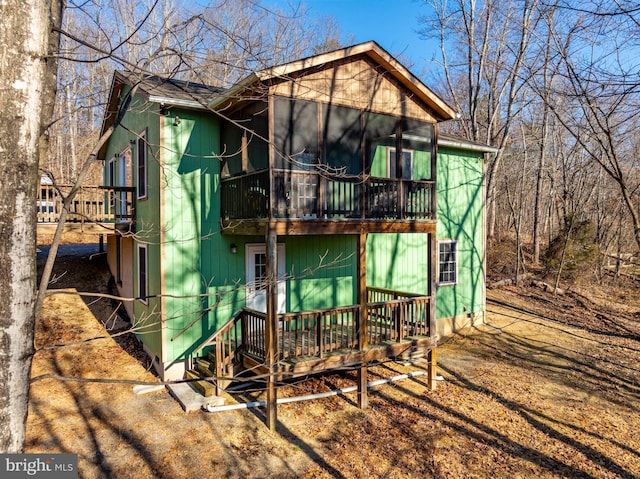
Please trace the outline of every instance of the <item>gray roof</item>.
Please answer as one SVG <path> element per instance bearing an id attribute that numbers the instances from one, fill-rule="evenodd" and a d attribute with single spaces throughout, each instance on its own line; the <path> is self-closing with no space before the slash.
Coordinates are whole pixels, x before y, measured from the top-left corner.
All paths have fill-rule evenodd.
<path id="1" fill-rule="evenodd" d="M 155 76 L 136 74 L 126 71 L 120 71 L 115 73 L 122 82 L 131 86 L 138 84 L 138 90 L 150 101 L 155 103 L 201 109 L 205 109 L 210 102 L 221 94 L 226 89 L 195 82 L 163 78 Z"/>

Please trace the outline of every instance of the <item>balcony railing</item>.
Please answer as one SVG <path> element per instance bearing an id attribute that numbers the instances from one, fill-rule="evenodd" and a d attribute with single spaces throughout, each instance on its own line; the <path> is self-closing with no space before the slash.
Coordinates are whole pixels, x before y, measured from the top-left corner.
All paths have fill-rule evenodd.
<path id="1" fill-rule="evenodd" d="M 224 220 L 258 219 L 266 218 L 337 219 L 405 219 L 428 220 L 433 218 L 432 205 L 432 191 L 434 182 L 423 180 L 419 181 L 372 177 L 334 176 L 312 171 L 298 171 L 272 170 L 272 190 L 270 190 L 269 171 L 264 170 L 259 172 L 223 179 L 221 184 L 222 196 L 222 216 Z M 269 191 L 273 191 L 272 198 Z"/>
<path id="2" fill-rule="evenodd" d="M 73 223 L 104 223 L 127 224 L 133 223 L 135 216 L 135 188 L 114 186 L 105 187 L 101 186 L 82 186 L 78 191 L 74 199 L 69 205 L 67 221 Z M 59 221 L 62 210 L 64 198 L 66 198 L 73 187 L 69 185 L 40 185 L 36 209 L 38 223 L 55 223 Z"/>

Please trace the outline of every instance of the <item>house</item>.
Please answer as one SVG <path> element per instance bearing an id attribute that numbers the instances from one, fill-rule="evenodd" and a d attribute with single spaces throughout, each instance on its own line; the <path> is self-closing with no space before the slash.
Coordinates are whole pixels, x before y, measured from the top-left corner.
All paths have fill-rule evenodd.
<path id="1" fill-rule="evenodd" d="M 163 379 L 182 378 L 191 367 L 210 372 L 219 387 L 242 367 L 267 372 L 271 399 L 275 380 L 320 372 L 337 367 L 359 368 L 361 404 L 366 404 L 366 366 L 370 361 L 425 355 L 431 360 L 431 380 L 435 382 L 435 350 L 438 336 L 484 317 L 484 279 L 483 158 L 495 150 L 438 133 L 438 123 L 453 118 L 456 112 L 377 44 L 369 42 L 254 73 L 227 90 L 191 83 L 115 72 L 102 132 L 114 131 L 98 156 L 104 163 L 104 180 L 117 226 L 107 240 L 108 262 L 121 296 L 135 299 L 124 304 L 141 341 Z"/>

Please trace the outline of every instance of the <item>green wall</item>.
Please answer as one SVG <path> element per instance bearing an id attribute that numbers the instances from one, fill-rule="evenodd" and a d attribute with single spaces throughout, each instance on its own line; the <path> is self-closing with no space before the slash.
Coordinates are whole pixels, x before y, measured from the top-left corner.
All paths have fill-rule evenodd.
<path id="1" fill-rule="evenodd" d="M 232 263 L 235 258 L 228 259 L 219 251 L 229 251 L 228 241 L 221 236 L 219 229 L 220 208 L 218 191 L 219 185 L 220 159 L 215 156 L 219 151 L 218 119 L 206 113 L 183 110 L 172 110 L 164 123 L 163 208 L 164 223 L 163 252 L 166 297 L 165 302 L 166 362 L 181 358 L 198 346 L 201 339 L 210 336 L 222 323 L 216 314 L 207 313 L 220 299 L 219 293 L 234 283 L 232 278 L 238 278 L 238 265 Z M 172 121 L 176 114 L 180 121 Z"/>
<path id="2" fill-rule="evenodd" d="M 168 362 L 185 358 L 206 338 L 229 321 L 245 305 L 245 244 L 264 243 L 264 238 L 222 235 L 220 231 L 220 159 L 215 156 L 225 148 L 220 143 L 220 124 L 216 118 L 206 113 L 174 109 L 164 118 L 155 109 L 134 104 L 122 123 L 136 133 L 147 128 L 150 151 L 148 158 L 149 199 L 138 202 L 137 219 L 138 239 L 149 245 L 149 295 L 160 294 L 161 256 L 167 295 L 165 301 L 166 336 L 164 347 L 158 321 L 161 304 L 159 298 L 150 298 L 148 307 L 137 300 L 134 313 L 139 320 L 153 325 L 139 336 L 150 349 Z M 482 164 L 477 155 L 440 149 L 438 166 L 438 239 L 458 239 L 459 280 L 457 285 L 437 288 L 437 317 L 446 317 L 482 309 L 482 260 L 484 244 L 482 226 Z M 287 311 L 300 311 L 356 304 L 356 236 L 328 236 L 282 237 L 277 241 L 286 245 Z M 367 272 L 369 285 L 425 294 L 428 290 L 428 237 L 424 234 L 370 234 L 367 243 Z M 414 179 L 429 178 L 429 153 L 416 150 L 414 154 Z M 124 149 L 135 136 L 119 128 L 111 138 L 108 155 L 114 155 Z M 374 154 L 372 174 L 379 176 L 386 174 L 386 149 L 380 146 Z M 165 222 L 162 246 L 158 227 L 161 221 L 160 204 Z M 159 151 L 161 122 L 164 150 Z M 231 243 L 236 245 L 237 253 L 231 255 Z M 134 266 L 134 283 L 137 277 L 137 265 Z M 177 114 L 181 121 L 173 121 Z"/>
<path id="3" fill-rule="evenodd" d="M 305 236 L 303 237 L 289 237 L 285 239 L 287 273 L 290 279 L 287 286 L 287 311 L 295 312 L 356 304 L 356 285 L 355 281 L 357 264 L 355 255 L 356 243 L 356 236 Z"/>
<path id="4" fill-rule="evenodd" d="M 367 284 L 370 286 L 393 289 L 404 292 L 424 294 L 428 294 L 428 234 L 370 234 L 367 238 Z"/>
<path id="5" fill-rule="evenodd" d="M 482 154 L 444 148 L 440 148 L 438 157 L 437 183 L 438 187 L 437 208 L 437 239 L 456 239 L 458 243 L 458 281 L 456 285 L 438 287 L 436 302 L 438 318 L 450 317 L 471 312 L 479 312 L 483 310 L 484 275 L 483 270 L 484 241 L 483 210 L 483 167 Z"/>
<path id="6" fill-rule="evenodd" d="M 482 154 L 440 147 L 438 154 L 437 189 L 437 239 L 456 239 L 458 243 L 458 284 L 449 286 L 438 286 L 436 295 L 437 318 L 445 318 L 483 310 L 483 258 L 484 244 L 483 217 Z M 424 234 L 370 234 L 367 243 L 367 280 L 369 285 L 409 292 L 428 294 L 428 236 Z M 414 150 L 414 178 L 429 178 L 429 153 Z M 372 168 L 372 175 L 381 176 L 385 175 L 386 148 L 378 148 Z"/>
<path id="7" fill-rule="evenodd" d="M 148 194 L 147 199 L 136 201 L 136 237 L 133 254 L 134 261 L 133 270 L 133 291 L 137 294 L 138 288 L 137 242 L 148 243 L 149 283 L 149 296 L 160 294 L 160 267 L 159 226 L 160 220 L 158 205 L 159 197 L 159 164 L 157 160 L 159 152 L 159 113 L 156 107 L 148 104 L 139 96 L 135 96 L 122 121 L 120 128 L 115 129 L 109 141 L 104 168 L 104 177 L 106 185 L 109 159 L 118 154 L 130 146 L 132 150 L 131 174 L 135 185 L 137 163 L 135 143 L 138 134 L 147 130 Z M 137 300 L 134 304 L 134 324 L 138 331 L 138 337 L 144 340 L 145 346 L 159 356 L 162 356 L 162 341 L 160 325 L 160 299 L 151 297 L 147 305 Z"/>

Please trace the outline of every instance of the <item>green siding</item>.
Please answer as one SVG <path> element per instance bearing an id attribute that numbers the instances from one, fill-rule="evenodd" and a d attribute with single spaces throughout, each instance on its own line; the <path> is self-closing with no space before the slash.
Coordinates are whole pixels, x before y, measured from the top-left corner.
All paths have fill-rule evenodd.
<path id="1" fill-rule="evenodd" d="M 437 205 L 438 206 L 437 239 L 458 239 L 458 281 L 456 285 L 438 287 L 436 300 L 437 318 L 450 317 L 483 310 L 484 275 L 483 270 L 484 240 L 483 211 L 483 162 L 480 154 L 441 148 L 438 157 L 438 174 L 437 178 L 438 190 Z"/>
<path id="2" fill-rule="evenodd" d="M 158 226 L 160 221 L 158 205 L 159 197 L 159 167 L 157 163 L 159 139 L 159 113 L 156 107 L 145 103 L 140 96 L 136 95 L 122 121 L 122 127 L 115 130 L 109 140 L 104 168 L 104 177 L 106 185 L 109 159 L 118 154 L 128 147 L 132 147 L 132 163 L 129 168 L 131 176 L 135 182 L 137 161 L 135 147 L 136 135 L 147 129 L 148 155 L 148 199 L 136 201 L 136 216 L 137 234 L 134 242 L 133 291 L 137 293 L 138 287 L 137 243 L 142 242 L 148 244 L 149 282 L 149 296 L 160 295 L 160 255 Z M 151 297 L 146 305 L 139 301 L 134 302 L 134 323 L 138 331 L 138 337 L 142 339 L 149 350 L 162 357 L 162 338 L 160 324 L 160 299 Z"/>
<path id="3" fill-rule="evenodd" d="M 375 177 L 387 177 L 387 147 L 385 146 L 377 145 L 375 149 L 373 156 L 373 160 L 371 170 L 371 175 Z"/>
<path id="4" fill-rule="evenodd" d="M 371 286 L 394 289 L 399 291 L 423 294 L 428 294 L 428 234 L 370 234 L 367 239 L 367 284 Z"/>
<path id="5" fill-rule="evenodd" d="M 220 206 L 218 192 L 220 159 L 214 156 L 219 150 L 218 121 L 210 115 L 189 111 L 173 110 L 165 121 L 163 133 L 165 150 L 163 170 L 164 178 L 163 203 L 164 226 L 163 253 L 166 295 L 165 304 L 166 351 L 165 362 L 182 358 L 199 345 L 200 340 L 209 336 L 223 323 L 216 314 L 207 313 L 220 299 L 219 293 L 225 289 L 225 285 L 234 284 L 227 276 L 235 274 L 238 279 L 236 268 L 221 260 L 225 257 L 219 251 L 229 252 L 227 241 L 221 237 L 219 229 Z M 180 122 L 170 120 L 179 115 Z"/>
<path id="6" fill-rule="evenodd" d="M 356 304 L 355 290 L 356 284 L 356 258 L 355 254 L 356 242 L 356 236 L 308 236 L 306 237 L 289 237 L 285 239 L 287 272 L 289 279 L 287 286 L 287 310 L 295 312 Z"/>
<path id="7" fill-rule="evenodd" d="M 426 180 L 430 179 L 431 175 L 431 165 L 430 161 L 431 155 L 429 152 L 418 150 L 414 150 L 413 167 L 413 176 L 412 174 L 414 180 Z"/>

